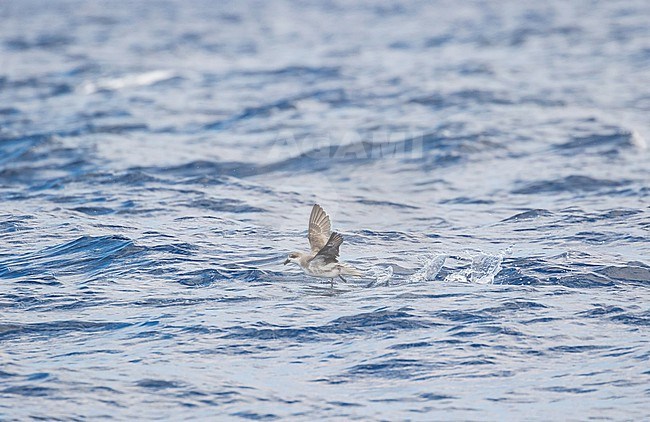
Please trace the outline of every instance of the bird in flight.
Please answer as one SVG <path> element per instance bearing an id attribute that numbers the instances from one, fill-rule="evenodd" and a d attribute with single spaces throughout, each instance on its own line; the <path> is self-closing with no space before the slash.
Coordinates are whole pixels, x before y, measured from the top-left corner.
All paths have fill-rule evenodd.
<path id="1" fill-rule="evenodd" d="M 363 276 L 361 271 L 347 264 L 338 261 L 339 252 L 339 248 L 343 241 L 343 237 L 337 232 L 331 232 L 331 224 L 330 219 L 320 205 L 315 204 L 312 209 L 309 221 L 308 239 L 311 247 L 311 252 L 293 252 L 289 254 L 284 264 L 294 263 L 300 266 L 306 274 L 314 277 L 325 278 L 330 278 L 332 288 L 334 280 L 337 276 L 344 282 L 348 281 L 342 275 Z"/>

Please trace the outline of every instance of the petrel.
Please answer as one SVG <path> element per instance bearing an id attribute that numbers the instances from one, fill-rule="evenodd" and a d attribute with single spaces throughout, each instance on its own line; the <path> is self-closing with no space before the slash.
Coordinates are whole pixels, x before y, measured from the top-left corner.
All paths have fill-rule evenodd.
<path id="1" fill-rule="evenodd" d="M 309 221 L 308 239 L 311 247 L 311 252 L 293 252 L 289 254 L 284 264 L 294 263 L 300 266 L 306 274 L 314 277 L 325 278 L 329 278 L 333 287 L 335 277 L 338 277 L 345 282 L 347 281 L 342 275 L 363 276 L 362 272 L 347 264 L 338 261 L 339 252 L 339 248 L 343 241 L 343 237 L 337 232 L 331 232 L 331 225 L 330 218 L 320 205 L 315 204 L 312 209 Z"/>

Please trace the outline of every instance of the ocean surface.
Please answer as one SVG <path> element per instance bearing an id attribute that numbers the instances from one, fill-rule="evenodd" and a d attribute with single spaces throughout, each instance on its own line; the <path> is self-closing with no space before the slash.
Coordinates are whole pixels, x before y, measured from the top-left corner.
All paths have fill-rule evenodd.
<path id="1" fill-rule="evenodd" d="M 650 416 L 650 6 L 647 1 L 269 1 L 64 1 L 2 0 L 0 10 L 0 420 L 321 420 L 647 420 Z M 340 258 L 364 271 L 365 276 L 331 285 L 282 263 L 290 251 L 307 249 L 307 221 L 313 203 L 321 204 L 345 238 Z"/>

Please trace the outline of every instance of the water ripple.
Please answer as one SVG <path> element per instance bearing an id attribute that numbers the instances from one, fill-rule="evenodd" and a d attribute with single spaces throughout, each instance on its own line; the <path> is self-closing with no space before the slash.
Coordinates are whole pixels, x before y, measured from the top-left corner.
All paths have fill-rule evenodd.
<path id="1" fill-rule="evenodd" d="M 0 337 L 2 347 L 0 420 L 176 419 L 433 420 L 516 419 L 647 420 L 650 301 L 648 143 L 648 9 L 647 2 L 508 2 L 495 7 L 485 2 L 325 2 L 152 2 L 150 7 L 67 1 L 4 0 L 0 30 Z M 332 217 L 333 229 L 344 235 L 340 259 L 360 269 L 364 275 L 334 282 L 305 276 L 296 266 L 282 266 L 288 252 L 307 249 L 307 221 L 312 203 L 320 203 Z"/>

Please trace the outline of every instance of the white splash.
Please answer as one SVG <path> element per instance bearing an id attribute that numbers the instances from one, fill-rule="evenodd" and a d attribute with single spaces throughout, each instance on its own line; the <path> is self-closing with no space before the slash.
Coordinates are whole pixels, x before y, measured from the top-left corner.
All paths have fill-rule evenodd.
<path id="1" fill-rule="evenodd" d="M 449 274 L 444 281 L 446 282 L 484 284 L 493 284 L 496 276 L 501 270 L 504 257 L 511 254 L 512 250 L 512 245 L 506 249 L 501 251 L 495 255 L 486 254 L 482 252 L 476 255 L 472 256 L 471 261 L 470 268 L 464 269 L 460 271 Z"/>
<path id="2" fill-rule="evenodd" d="M 502 268 L 501 264 L 504 256 L 500 253 L 497 255 L 491 255 L 482 253 L 474 257 L 473 257 L 470 270 L 471 272 L 471 282 L 478 284 L 491 284 L 494 282 L 494 278 Z"/>
<path id="3" fill-rule="evenodd" d="M 437 275 L 443 267 L 445 263 L 447 256 L 438 254 L 439 255 L 432 255 L 424 259 L 424 263 L 422 267 L 417 271 L 409 277 L 408 282 L 417 282 L 430 281 L 434 280 Z"/>
<path id="4" fill-rule="evenodd" d="M 372 268 L 368 270 L 368 275 L 375 279 L 369 283 L 366 287 L 384 286 L 388 286 L 392 277 L 394 272 L 393 267 L 389 265 L 389 266 L 383 268 L 378 266 Z"/>

